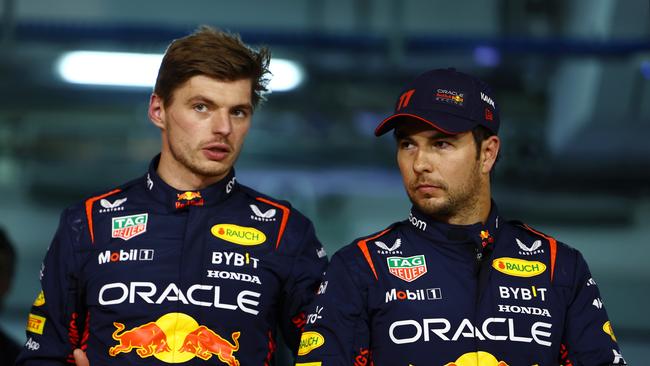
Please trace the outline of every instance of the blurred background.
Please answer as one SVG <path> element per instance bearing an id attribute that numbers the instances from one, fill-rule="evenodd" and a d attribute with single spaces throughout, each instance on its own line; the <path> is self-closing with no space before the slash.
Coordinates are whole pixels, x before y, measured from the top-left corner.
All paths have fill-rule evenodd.
<path id="1" fill-rule="evenodd" d="M 519 219 L 581 250 L 592 268 L 627 362 L 637 366 L 650 358 L 650 266 L 647 262 L 650 236 L 650 8 L 647 0 L 478 0 L 456 1 L 420 0 L 244 0 L 240 1 L 68 0 L 3 0 L 1 9 L 0 70 L 0 192 L 0 221 L 17 249 L 15 280 L 0 317 L 0 326 L 22 344 L 28 310 L 40 288 L 38 278 L 41 261 L 53 235 L 62 209 L 92 192 L 103 191 L 144 173 L 151 157 L 159 151 L 159 133 L 146 117 L 150 80 L 138 83 L 144 73 L 113 75 L 97 61 L 82 61 L 82 66 L 99 66 L 90 75 L 105 75 L 109 81 L 87 80 L 71 74 L 84 68 L 63 64 L 72 51 L 122 52 L 161 55 L 169 41 L 206 24 L 238 32 L 248 44 L 271 46 L 276 64 L 273 91 L 258 112 L 236 169 L 239 181 L 278 198 L 287 199 L 315 222 L 318 234 L 329 254 L 357 237 L 373 232 L 407 216 L 409 205 L 396 167 L 392 137 L 375 138 L 371 132 L 379 121 L 390 113 L 403 85 L 426 69 L 452 66 L 485 79 L 494 89 L 501 109 L 502 155 L 494 177 L 494 196 L 504 217 Z"/>

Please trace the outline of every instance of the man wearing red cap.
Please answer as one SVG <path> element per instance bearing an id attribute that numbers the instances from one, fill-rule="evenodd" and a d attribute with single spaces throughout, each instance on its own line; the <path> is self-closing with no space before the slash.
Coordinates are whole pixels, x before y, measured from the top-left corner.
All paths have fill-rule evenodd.
<path id="1" fill-rule="evenodd" d="M 490 177 L 499 153 L 499 111 L 490 88 L 480 80 L 452 69 L 429 71 L 419 76 L 400 93 L 393 115 L 381 122 L 374 133 L 379 136 L 393 129 L 397 145 L 397 159 L 406 191 L 413 205 L 408 218 L 376 233 L 358 239 L 335 254 L 311 310 L 300 344 L 298 365 L 456 365 L 460 366 L 551 365 L 625 365 L 597 287 L 581 254 L 576 250 L 520 222 L 507 221 L 501 217 L 491 196 Z"/>

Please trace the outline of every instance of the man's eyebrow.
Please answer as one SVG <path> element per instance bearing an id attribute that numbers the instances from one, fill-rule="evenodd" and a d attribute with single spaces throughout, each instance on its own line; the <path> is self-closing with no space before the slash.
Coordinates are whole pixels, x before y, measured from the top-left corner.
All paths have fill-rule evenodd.
<path id="1" fill-rule="evenodd" d="M 211 99 L 202 95 L 195 95 L 188 99 L 188 102 L 191 103 L 196 102 L 200 102 L 211 105 L 216 105 L 216 103 Z"/>

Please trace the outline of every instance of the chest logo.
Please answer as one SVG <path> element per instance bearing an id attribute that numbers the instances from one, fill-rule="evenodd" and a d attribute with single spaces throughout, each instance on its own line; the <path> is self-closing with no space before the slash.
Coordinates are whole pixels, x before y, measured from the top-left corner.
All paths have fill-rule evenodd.
<path id="1" fill-rule="evenodd" d="M 250 215 L 251 219 L 264 222 L 265 221 L 275 221 L 276 209 L 270 209 L 264 212 L 261 211 L 259 207 L 253 204 L 249 205 L 254 215 Z"/>
<path id="2" fill-rule="evenodd" d="M 402 254 L 402 252 L 396 249 L 400 248 L 401 244 L 401 239 L 397 238 L 393 244 L 393 245 L 389 247 L 388 245 L 381 241 L 375 241 L 375 244 L 379 249 L 376 251 L 380 254 Z"/>
<path id="3" fill-rule="evenodd" d="M 521 250 L 519 252 L 520 255 L 531 255 L 544 253 L 544 249 L 541 249 L 542 244 L 541 240 L 537 240 L 533 242 L 530 246 L 528 246 L 521 241 L 517 238 L 516 237 L 516 242 L 518 246 Z"/>
<path id="4" fill-rule="evenodd" d="M 212 226 L 211 233 L 216 237 L 235 244 L 247 246 L 253 246 L 261 244 L 266 241 L 266 236 L 263 232 L 251 227 L 245 227 L 232 224 L 219 224 Z"/>
<path id="5" fill-rule="evenodd" d="M 427 272 L 425 255 L 415 255 L 417 256 L 405 257 L 388 257 L 387 260 L 388 267 L 391 274 L 407 282 L 411 282 L 422 276 Z"/>
<path id="6" fill-rule="evenodd" d="M 301 337 L 298 351 L 298 355 L 302 356 L 308 354 L 313 350 L 321 346 L 325 343 L 325 339 L 320 333 L 313 331 L 308 331 L 303 333 Z"/>
<path id="7" fill-rule="evenodd" d="M 141 214 L 118 217 L 112 217 L 112 238 L 119 238 L 124 240 L 128 240 L 145 232 L 146 230 L 148 219 L 148 213 Z"/>
<path id="8" fill-rule="evenodd" d="M 543 273 L 546 269 L 546 265 L 538 261 L 529 261 L 516 258 L 504 257 L 493 259 L 492 267 L 500 272 L 511 276 L 522 277 L 533 277 Z"/>

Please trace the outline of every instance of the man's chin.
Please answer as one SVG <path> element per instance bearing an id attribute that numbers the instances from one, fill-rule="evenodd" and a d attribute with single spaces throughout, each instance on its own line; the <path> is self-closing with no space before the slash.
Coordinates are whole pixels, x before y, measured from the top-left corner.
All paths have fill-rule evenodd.
<path id="1" fill-rule="evenodd" d="M 429 198 L 423 199 L 411 200 L 414 205 L 418 210 L 427 215 L 432 216 L 438 216 L 446 214 L 448 210 L 448 202 L 444 198 L 438 197 L 436 198 Z"/>

